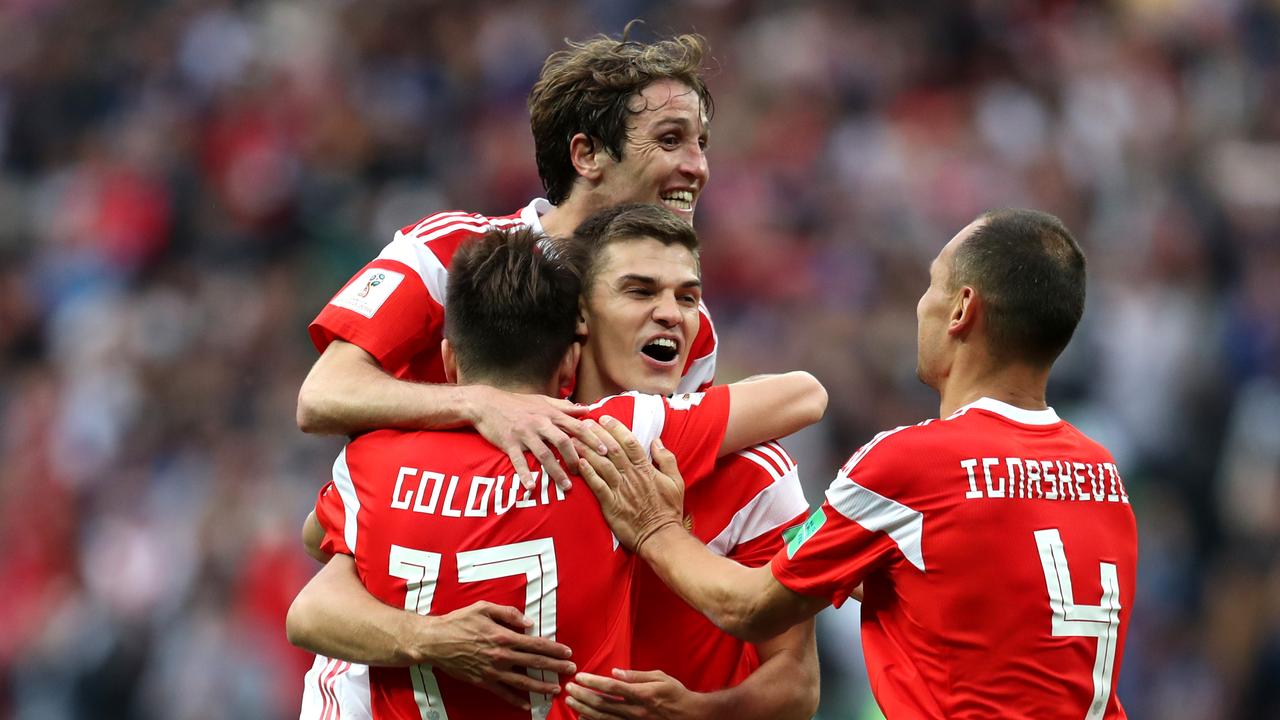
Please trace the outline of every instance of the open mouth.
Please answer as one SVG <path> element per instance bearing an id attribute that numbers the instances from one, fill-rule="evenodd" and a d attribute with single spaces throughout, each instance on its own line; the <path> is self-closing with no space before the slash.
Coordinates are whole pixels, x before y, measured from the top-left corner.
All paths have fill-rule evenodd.
<path id="1" fill-rule="evenodd" d="M 693 191 L 683 190 L 667 192 L 660 197 L 664 204 L 673 209 L 687 212 L 692 210 L 694 201 Z"/>
<path id="2" fill-rule="evenodd" d="M 647 356 L 661 363 L 669 363 L 674 361 L 678 355 L 678 346 L 676 342 L 669 338 L 657 338 L 647 343 L 641 348 L 641 352 Z"/>

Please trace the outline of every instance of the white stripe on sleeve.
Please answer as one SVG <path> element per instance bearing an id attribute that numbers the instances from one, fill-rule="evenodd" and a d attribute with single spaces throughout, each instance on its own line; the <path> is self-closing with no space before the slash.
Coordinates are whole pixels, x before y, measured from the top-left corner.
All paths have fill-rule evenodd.
<path id="1" fill-rule="evenodd" d="M 349 550 L 354 554 L 356 550 L 358 523 L 358 515 L 360 504 L 348 467 L 344 447 L 335 461 L 333 468 L 333 480 L 343 502 L 345 512 L 344 523 L 344 538 Z"/>
<path id="2" fill-rule="evenodd" d="M 735 547 L 753 540 L 786 524 L 809 509 L 800 484 L 797 469 L 793 466 L 785 472 L 780 473 L 774 463 L 753 450 L 760 450 L 759 446 L 751 450 L 743 451 L 739 454 L 764 469 L 774 481 L 763 489 L 736 513 L 725 528 L 707 545 L 716 555 L 727 556 Z"/>

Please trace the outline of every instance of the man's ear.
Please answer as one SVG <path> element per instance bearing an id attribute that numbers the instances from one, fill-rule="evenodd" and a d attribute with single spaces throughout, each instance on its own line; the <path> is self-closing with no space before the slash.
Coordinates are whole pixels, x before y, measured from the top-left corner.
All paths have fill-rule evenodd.
<path id="1" fill-rule="evenodd" d="M 601 144 L 583 133 L 577 133 L 570 140 L 569 151 L 571 162 L 578 175 L 593 182 L 598 182 L 603 171 L 601 161 L 606 154 Z"/>
<path id="2" fill-rule="evenodd" d="M 557 371 L 556 386 L 560 397 L 567 397 L 575 386 L 577 367 L 580 359 L 582 346 L 580 342 L 571 343 L 564 356 Z"/>
<path id="3" fill-rule="evenodd" d="M 575 335 L 580 342 L 584 342 L 589 335 L 588 324 L 588 310 L 584 299 L 580 298 L 577 322 L 575 330 Z"/>
<path id="4" fill-rule="evenodd" d="M 956 296 L 951 309 L 947 331 L 949 335 L 963 339 L 974 329 L 985 309 L 985 304 L 980 294 L 971 286 L 963 286 L 959 291 Z"/>
<path id="5" fill-rule="evenodd" d="M 447 382 L 455 385 L 457 381 L 457 371 L 456 356 L 448 339 L 442 339 L 441 344 L 441 352 L 445 377 Z"/>

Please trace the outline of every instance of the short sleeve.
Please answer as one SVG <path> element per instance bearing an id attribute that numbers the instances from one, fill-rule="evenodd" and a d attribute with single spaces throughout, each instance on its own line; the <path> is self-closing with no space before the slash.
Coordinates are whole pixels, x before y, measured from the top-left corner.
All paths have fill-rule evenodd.
<path id="1" fill-rule="evenodd" d="M 707 540 L 708 547 L 717 554 L 729 557 L 745 565 L 756 567 L 766 564 L 783 545 L 782 534 L 784 529 L 803 522 L 810 509 L 799 481 L 797 464 L 778 442 L 768 442 L 751 447 L 720 459 L 706 487 L 690 496 L 701 499 L 709 511 L 732 512 L 715 536 Z"/>
<path id="2" fill-rule="evenodd" d="M 663 400 L 664 423 L 660 437 L 665 447 L 675 455 L 686 484 L 690 485 L 710 475 L 715 465 L 727 426 L 730 408 L 729 393 L 727 386 L 714 386 L 704 392 L 679 394 Z"/>
<path id="3" fill-rule="evenodd" d="M 924 560 L 921 549 L 923 515 L 892 489 L 901 487 L 912 474 L 911 450 L 901 444 L 887 443 L 895 447 L 874 447 L 884 438 L 883 434 L 865 446 L 845 464 L 827 490 L 825 503 L 803 523 L 784 532 L 785 547 L 772 561 L 773 574 L 783 585 L 802 594 L 828 597 L 836 607 L 871 573 L 891 562 L 906 562 L 924 571 Z"/>
<path id="4" fill-rule="evenodd" d="M 328 554 L 337 554 L 354 555 L 344 540 L 345 532 L 345 518 L 346 514 L 343 501 L 334 483 L 330 481 L 320 490 L 315 507 L 316 517 L 324 532 L 320 547 L 322 551 Z"/>
<path id="5" fill-rule="evenodd" d="M 415 355 L 430 350 L 443 328 L 443 306 L 432 296 L 419 273 L 405 263 L 386 258 L 379 258 L 371 262 L 355 275 L 324 307 L 309 327 L 311 339 L 318 351 L 323 352 L 333 340 L 340 339 L 358 346 L 370 354 L 389 372 L 402 366 Z"/>

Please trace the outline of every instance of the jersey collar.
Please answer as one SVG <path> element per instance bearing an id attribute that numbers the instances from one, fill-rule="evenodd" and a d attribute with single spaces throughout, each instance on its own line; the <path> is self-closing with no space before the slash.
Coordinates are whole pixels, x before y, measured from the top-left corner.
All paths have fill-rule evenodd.
<path id="1" fill-rule="evenodd" d="M 959 409 L 953 416 L 959 415 L 971 409 L 985 410 L 1002 416 L 1019 423 L 1029 425 L 1051 425 L 1062 421 L 1052 407 L 1041 410 L 1030 410 L 1019 408 L 1004 402 L 988 397 L 982 397 L 977 400 Z"/>
<path id="2" fill-rule="evenodd" d="M 521 221 L 538 234 L 544 235 L 546 234 L 541 222 L 540 217 L 555 208 L 546 198 L 539 197 L 533 199 L 528 205 L 521 209 L 519 214 Z"/>

